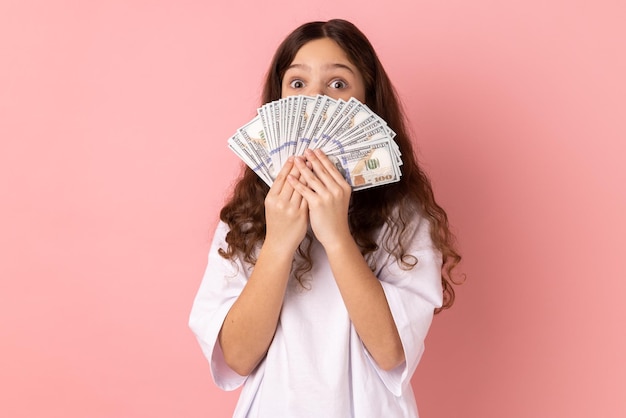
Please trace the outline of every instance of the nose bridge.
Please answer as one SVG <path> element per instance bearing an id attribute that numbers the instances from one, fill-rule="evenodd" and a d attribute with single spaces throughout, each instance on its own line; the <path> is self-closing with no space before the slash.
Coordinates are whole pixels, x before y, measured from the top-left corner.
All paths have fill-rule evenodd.
<path id="1" fill-rule="evenodd" d="M 311 96 L 314 96 L 319 94 L 322 95 L 324 94 L 324 85 L 319 81 L 317 80 L 310 83 L 307 90 L 307 94 Z"/>
<path id="2" fill-rule="evenodd" d="M 322 95 L 325 94 L 325 82 L 321 73 L 318 68 L 314 67 L 309 75 L 308 83 L 308 95 L 313 96 L 320 94 Z"/>

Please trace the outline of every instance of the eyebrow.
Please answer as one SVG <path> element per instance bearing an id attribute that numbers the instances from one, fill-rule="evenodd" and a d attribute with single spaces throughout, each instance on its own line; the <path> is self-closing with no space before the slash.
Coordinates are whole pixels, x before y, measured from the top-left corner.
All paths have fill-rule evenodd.
<path id="1" fill-rule="evenodd" d="M 324 70 L 335 69 L 345 69 L 354 74 L 354 70 L 349 66 L 345 64 L 339 63 L 332 63 L 330 64 L 325 65 L 322 67 Z M 291 69 L 293 68 L 305 70 L 310 72 L 311 68 L 309 65 L 305 64 L 291 64 L 286 70 L 286 71 Z"/>

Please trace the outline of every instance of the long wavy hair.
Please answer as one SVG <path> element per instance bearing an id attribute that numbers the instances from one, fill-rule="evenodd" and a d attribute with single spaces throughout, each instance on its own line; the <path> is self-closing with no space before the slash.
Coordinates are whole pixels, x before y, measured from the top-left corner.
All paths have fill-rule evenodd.
<path id="1" fill-rule="evenodd" d="M 324 38 L 331 38 L 345 51 L 349 59 L 359 70 L 363 77 L 366 93 L 366 104 L 387 123 L 398 135 L 394 138 L 403 154 L 402 176 L 399 182 L 359 191 L 352 194 L 348 219 L 351 232 L 362 253 L 372 268 L 370 255 L 381 247 L 393 255 L 405 268 L 410 269 L 419 261 L 405 251 L 404 238 L 407 227 L 418 211 L 430 221 L 431 237 L 434 245 L 441 252 L 443 261 L 441 276 L 443 288 L 443 306 L 435 312 L 452 306 L 455 296 L 453 285 L 459 283 L 453 279 L 452 271 L 462 258 L 455 248 L 455 239 L 450 230 L 447 214 L 435 201 L 430 181 L 418 164 L 406 126 L 406 118 L 395 90 L 370 42 L 362 32 L 350 22 L 338 18 L 325 22 L 318 21 L 303 24 L 286 37 L 277 49 L 266 76 L 262 98 L 263 103 L 280 99 L 283 76 L 300 48 L 309 41 Z M 250 168 L 245 167 L 236 184 L 232 195 L 220 213 L 220 219 L 231 227 L 226 237 L 228 248 L 220 250 L 220 255 L 228 260 L 240 255 L 244 261 L 252 264 L 256 263 L 256 251 L 266 236 L 264 202 L 269 188 Z M 296 252 L 297 261 L 294 265 L 294 276 L 302 284 L 302 276 L 312 268 L 310 248 L 313 237 L 307 235 Z M 384 224 L 388 226 L 386 235 L 376 242 L 378 232 Z"/>

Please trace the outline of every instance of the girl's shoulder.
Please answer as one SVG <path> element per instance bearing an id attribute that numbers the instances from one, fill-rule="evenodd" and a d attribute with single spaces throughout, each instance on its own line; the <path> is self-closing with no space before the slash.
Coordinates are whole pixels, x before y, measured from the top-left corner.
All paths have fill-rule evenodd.
<path id="1" fill-rule="evenodd" d="M 425 250 L 432 251 L 434 248 L 431 233 L 431 222 L 419 205 L 412 203 L 405 203 L 407 204 L 395 206 L 386 220 L 377 232 L 375 241 L 378 245 L 378 252 L 387 253 L 387 255 L 397 257 L 407 253 L 419 252 Z"/>

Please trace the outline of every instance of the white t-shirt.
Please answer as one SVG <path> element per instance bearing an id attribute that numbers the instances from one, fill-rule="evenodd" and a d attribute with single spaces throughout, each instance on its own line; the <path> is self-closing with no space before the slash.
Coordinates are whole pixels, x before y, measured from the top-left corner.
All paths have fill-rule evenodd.
<path id="1" fill-rule="evenodd" d="M 249 376 L 240 376 L 226 365 L 217 337 L 226 315 L 245 285 L 253 268 L 239 260 L 226 260 L 217 253 L 218 248 L 226 249 L 225 236 L 229 226 L 222 222 L 217 226 L 209 256 L 206 271 L 193 305 L 189 322 L 209 363 L 212 376 L 217 386 L 225 390 L 233 390 L 244 385 L 233 417 L 300 418 L 304 417 L 345 418 L 418 417 L 410 380 L 424 350 L 424 340 L 431 323 L 434 309 L 442 305 L 441 268 L 441 255 L 432 245 L 427 221 L 418 217 L 411 226 L 412 237 L 406 252 L 417 257 L 418 263 L 410 270 L 403 269 L 394 258 L 380 248 L 375 255 L 376 273 L 383 287 L 404 348 L 405 362 L 390 372 L 379 368 L 362 343 L 351 322 L 333 276 L 323 247 L 316 240 L 312 246 L 313 267 L 304 290 L 293 278 L 288 285 L 275 335 L 266 356 Z"/>

